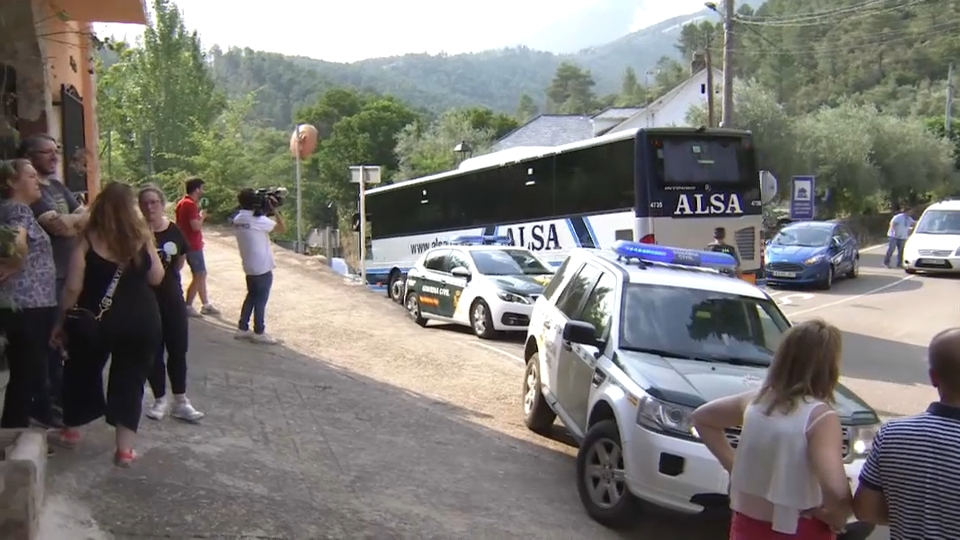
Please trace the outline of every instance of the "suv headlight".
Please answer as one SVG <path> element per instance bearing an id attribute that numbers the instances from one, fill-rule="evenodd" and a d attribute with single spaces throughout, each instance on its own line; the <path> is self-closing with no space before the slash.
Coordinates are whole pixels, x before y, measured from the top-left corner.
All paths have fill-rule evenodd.
<path id="1" fill-rule="evenodd" d="M 805 260 L 804 263 L 806 265 L 813 265 L 819 263 L 823 261 L 825 257 L 824 255 L 820 254 L 821 255 L 816 255 Z"/>
<path id="2" fill-rule="evenodd" d="M 640 400 L 636 422 L 643 427 L 670 435 L 686 438 L 698 438 L 694 429 L 691 418 L 694 410 L 693 408 L 661 401 L 646 395 Z"/>
<path id="3" fill-rule="evenodd" d="M 872 443 L 880 427 L 880 424 L 865 425 L 853 426 L 849 427 L 850 437 L 849 443 L 850 447 L 850 455 L 852 459 L 863 458 L 867 456 L 872 448 Z"/>
<path id="4" fill-rule="evenodd" d="M 501 290 L 497 292 L 497 297 L 506 302 L 528 304 L 532 303 L 530 298 L 525 296 Z"/>

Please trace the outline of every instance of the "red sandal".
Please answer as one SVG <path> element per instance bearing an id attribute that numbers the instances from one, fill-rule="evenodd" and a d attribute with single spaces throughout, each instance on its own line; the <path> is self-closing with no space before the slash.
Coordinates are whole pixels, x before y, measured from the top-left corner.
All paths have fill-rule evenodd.
<path id="1" fill-rule="evenodd" d="M 74 449 L 82 442 L 82 434 L 79 430 L 71 428 L 63 428 L 50 438 L 50 442 L 67 449 Z"/>
<path id="2" fill-rule="evenodd" d="M 123 468 L 129 468 L 133 462 L 137 457 L 136 451 L 134 449 L 124 450 L 117 449 L 115 453 L 114 460 L 115 466 Z"/>

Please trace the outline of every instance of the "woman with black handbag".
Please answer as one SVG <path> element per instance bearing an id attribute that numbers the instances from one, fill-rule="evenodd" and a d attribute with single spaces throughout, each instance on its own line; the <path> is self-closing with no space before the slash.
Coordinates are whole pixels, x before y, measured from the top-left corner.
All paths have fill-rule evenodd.
<path id="1" fill-rule="evenodd" d="M 64 370 L 63 391 L 64 427 L 55 441 L 71 449 L 81 441 L 80 427 L 105 415 L 107 423 L 116 428 L 116 449 L 114 461 L 117 466 L 128 467 L 135 459 L 134 443 L 140 419 L 145 382 L 153 367 L 156 352 L 161 343 L 161 320 L 153 288 L 163 280 L 164 270 L 155 248 L 153 235 L 137 209 L 136 197 L 131 186 L 111 181 L 95 199 L 89 210 L 89 220 L 71 260 L 57 322 L 52 338 L 54 344 L 65 343 L 67 354 Z M 103 392 L 103 370 L 110 358 L 106 397 Z"/>

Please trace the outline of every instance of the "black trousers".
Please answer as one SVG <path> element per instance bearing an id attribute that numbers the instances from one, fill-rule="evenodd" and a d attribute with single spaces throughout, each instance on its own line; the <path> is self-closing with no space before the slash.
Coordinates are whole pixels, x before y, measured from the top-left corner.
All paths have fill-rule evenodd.
<path id="1" fill-rule="evenodd" d="M 187 359 L 189 328 L 188 317 L 185 303 L 182 296 L 162 300 L 159 298 L 163 335 L 163 342 L 157 349 L 154 365 L 148 380 L 154 397 L 158 399 L 166 395 L 166 380 L 169 375 L 171 389 L 174 395 L 182 395 L 186 393 L 187 369 Z"/>
<path id="2" fill-rule="evenodd" d="M 49 413 L 50 401 L 46 390 L 49 352 L 49 341 L 56 315 L 56 307 L 44 308 L 23 308 L 15 310 L 6 309 L 0 310 L 0 328 L 4 333 L 6 341 L 5 351 L 9 369 L 9 381 L 5 393 L 2 417 L 0 417 L 0 428 L 19 428 L 28 427 L 31 412 L 40 417 Z"/>
<path id="3" fill-rule="evenodd" d="M 144 332 L 114 334 L 106 329 L 103 338 L 97 341 L 86 340 L 83 336 L 69 335 L 67 345 L 68 359 L 64 362 L 63 385 L 63 423 L 69 427 L 82 426 L 104 416 L 108 425 L 121 426 L 136 432 L 139 426 L 145 382 L 153 368 L 156 352 L 161 340 L 160 333 Z M 103 391 L 103 370 L 109 358 L 110 362 L 107 384 L 106 396 Z"/>

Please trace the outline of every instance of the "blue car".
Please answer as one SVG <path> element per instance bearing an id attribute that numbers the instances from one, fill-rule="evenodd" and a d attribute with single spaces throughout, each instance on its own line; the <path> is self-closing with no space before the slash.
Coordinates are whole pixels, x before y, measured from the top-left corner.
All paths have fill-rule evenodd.
<path id="1" fill-rule="evenodd" d="M 786 226 L 766 245 L 765 252 L 764 274 L 769 285 L 814 285 L 824 289 L 830 289 L 837 277 L 857 278 L 860 260 L 859 244 L 855 235 L 843 224 L 831 221 L 806 221 L 793 223 Z"/>

